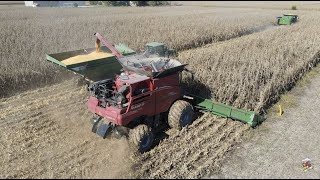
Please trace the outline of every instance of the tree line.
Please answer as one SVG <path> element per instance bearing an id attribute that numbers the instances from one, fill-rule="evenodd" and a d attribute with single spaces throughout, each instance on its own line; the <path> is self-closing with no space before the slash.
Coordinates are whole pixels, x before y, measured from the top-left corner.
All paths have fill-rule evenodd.
<path id="1" fill-rule="evenodd" d="M 115 6 L 158 6 L 171 5 L 171 3 L 167 1 L 89 1 L 90 5 L 98 5 Z"/>

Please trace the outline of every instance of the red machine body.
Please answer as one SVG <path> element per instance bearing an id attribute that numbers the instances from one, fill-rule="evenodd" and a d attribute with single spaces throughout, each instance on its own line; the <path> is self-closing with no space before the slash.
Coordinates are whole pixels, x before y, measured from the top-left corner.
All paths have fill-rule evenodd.
<path id="1" fill-rule="evenodd" d="M 113 86 L 115 91 L 119 91 L 123 85 L 129 85 L 129 90 L 125 97 L 128 101 L 120 107 L 119 106 L 105 105 L 104 102 L 93 96 L 90 96 L 87 103 L 89 110 L 93 113 L 98 115 L 102 117 L 113 124 L 118 125 L 127 125 L 132 121 L 140 117 L 152 117 L 161 113 L 167 112 L 172 104 L 177 100 L 181 98 L 181 94 L 179 74 L 178 72 L 161 78 L 152 78 L 144 75 L 140 75 L 136 73 L 132 72 L 126 72 L 125 78 L 121 78 L 121 76 L 116 76 L 115 81 L 115 86 Z"/>
<path id="2" fill-rule="evenodd" d="M 161 124 L 166 123 L 166 119 L 172 126 L 177 125 L 177 128 L 184 126 L 192 121 L 193 113 L 193 109 L 192 105 L 184 101 L 177 101 L 183 97 L 180 81 L 180 74 L 185 68 L 186 64 L 182 64 L 177 60 L 166 57 L 162 57 L 156 54 L 146 51 L 140 54 L 133 54 L 124 56 L 119 52 L 105 39 L 98 33 L 94 33 L 97 38 L 96 45 L 96 50 L 99 51 L 100 46 L 100 42 L 110 49 L 122 67 L 120 75 L 91 83 L 89 82 L 87 88 L 90 94 L 87 104 L 89 111 L 94 114 L 92 121 L 92 132 L 104 138 L 112 132 L 119 135 L 123 134 L 127 136 L 130 134 L 130 139 L 142 153 L 151 147 L 153 140 L 153 133 L 161 129 Z"/>

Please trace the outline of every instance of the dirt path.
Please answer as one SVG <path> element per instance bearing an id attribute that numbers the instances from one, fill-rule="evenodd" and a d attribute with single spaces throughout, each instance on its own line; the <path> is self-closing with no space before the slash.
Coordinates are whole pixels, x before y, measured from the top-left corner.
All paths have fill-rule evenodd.
<path id="1" fill-rule="evenodd" d="M 77 87 L 73 79 L 60 84 L 23 93 L 17 96 L 5 99 L 0 99 L 0 178 L 125 178 L 130 177 L 131 162 L 129 157 L 130 153 L 126 139 L 116 139 L 104 140 L 96 136 L 90 132 L 89 121 L 90 115 L 87 111 L 85 105 L 86 92 L 84 88 Z"/>
<path id="2" fill-rule="evenodd" d="M 317 68 L 317 75 L 310 80 L 310 84 L 305 88 L 298 87 L 289 93 L 289 99 L 294 106 L 286 109 L 282 117 L 274 115 L 271 117 L 252 133 L 251 138 L 244 143 L 233 153 L 231 157 L 226 159 L 219 174 L 214 174 L 208 177 L 215 178 L 297 178 L 301 179 L 310 178 L 320 178 L 320 128 L 319 124 L 320 116 L 320 68 Z M 309 158 L 315 169 L 304 172 L 302 166 L 302 159 Z"/>

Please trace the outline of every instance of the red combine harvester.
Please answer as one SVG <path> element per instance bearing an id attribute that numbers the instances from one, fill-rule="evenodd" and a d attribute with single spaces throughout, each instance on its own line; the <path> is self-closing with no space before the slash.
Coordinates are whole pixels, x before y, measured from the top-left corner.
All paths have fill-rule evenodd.
<path id="1" fill-rule="evenodd" d="M 153 43 L 154 47 L 149 47 L 143 54 L 130 53 L 123 51 L 125 55 L 119 52 L 123 50 L 118 46 L 114 47 L 105 39 L 100 34 L 94 33 L 97 38 L 96 43 L 96 51 L 100 51 L 100 41 L 115 55 L 117 61 L 111 60 L 101 60 L 101 62 L 108 62 L 101 74 L 110 74 L 110 72 L 121 72 L 116 74 L 113 78 L 101 78 L 97 81 L 88 80 L 87 89 L 90 94 L 87 104 L 88 108 L 94 115 L 91 121 L 92 125 L 92 131 L 101 137 L 105 138 L 113 132 L 119 135 L 124 135 L 128 137 L 131 143 L 142 153 L 150 149 L 154 141 L 154 134 L 159 128 L 160 124 L 164 122 L 172 128 L 180 129 L 192 123 L 195 111 L 202 110 L 224 117 L 242 121 L 254 126 L 263 121 L 262 117 L 254 112 L 237 109 L 230 106 L 215 102 L 190 94 L 185 94 L 181 86 L 181 72 L 184 71 L 190 72 L 184 67 L 188 64 L 182 64 L 176 60 L 158 55 L 163 54 L 169 55 L 173 51 L 165 47 L 160 43 Z M 97 65 L 97 60 L 68 67 L 61 60 L 73 55 L 78 54 L 79 50 L 71 52 L 47 55 L 47 60 L 63 66 L 72 71 L 87 77 L 96 72 L 97 68 L 102 66 Z M 94 66 L 96 70 L 91 73 L 81 73 L 86 71 L 90 66 Z M 120 63 L 122 70 L 112 71 L 117 67 L 111 63 Z"/>
<path id="2" fill-rule="evenodd" d="M 161 57 L 150 57 L 146 54 L 142 55 L 138 55 L 124 56 L 120 53 L 104 39 L 101 35 L 96 33 L 98 45 L 101 42 L 112 51 L 125 70 L 120 75 L 116 75 L 115 79 L 110 79 L 99 81 L 89 85 L 89 91 L 93 93 L 88 102 L 88 107 L 91 112 L 97 115 L 93 122 L 93 126 L 92 131 L 105 138 L 111 130 L 118 126 L 126 127 L 130 129 L 129 138 L 133 144 L 137 146 L 140 151 L 144 152 L 150 148 L 154 140 L 153 130 L 157 129 L 161 119 L 165 119 L 167 115 L 168 122 L 171 127 L 179 129 L 186 125 L 191 123 L 193 118 L 193 106 L 188 102 L 183 100 L 180 83 L 179 72 L 185 70 L 185 66 L 173 59 Z"/>

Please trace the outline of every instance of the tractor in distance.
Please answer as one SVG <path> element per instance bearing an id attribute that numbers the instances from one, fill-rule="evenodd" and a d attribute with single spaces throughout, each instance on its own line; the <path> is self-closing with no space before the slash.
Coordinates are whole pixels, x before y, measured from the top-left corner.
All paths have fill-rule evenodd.
<path id="1" fill-rule="evenodd" d="M 280 25 L 290 25 L 297 22 L 299 18 L 298 15 L 294 14 L 283 14 L 283 16 L 281 16 L 277 17 L 277 24 Z"/>

